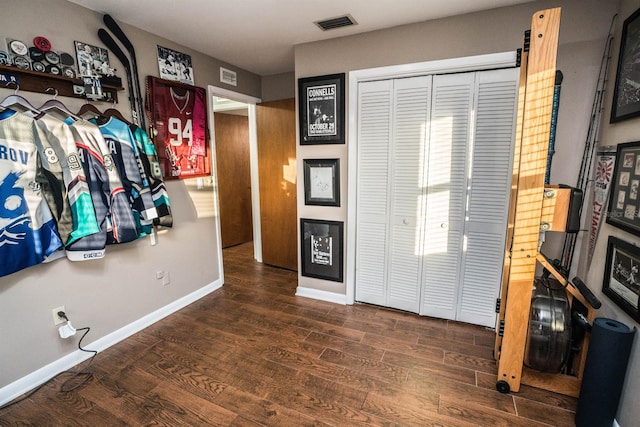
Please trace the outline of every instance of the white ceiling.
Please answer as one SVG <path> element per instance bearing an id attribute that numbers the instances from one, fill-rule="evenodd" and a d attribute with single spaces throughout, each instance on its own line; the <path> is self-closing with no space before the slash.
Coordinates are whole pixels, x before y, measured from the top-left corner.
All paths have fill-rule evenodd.
<path id="1" fill-rule="evenodd" d="M 294 71 L 293 45 L 349 35 L 390 27 L 527 2 L 532 0 L 313 0 L 116 0 L 69 0 L 96 11 L 109 14 L 119 22 L 124 22 L 262 76 Z M 358 25 L 325 32 L 321 31 L 313 22 L 344 15 L 349 14 L 357 21 Z"/>

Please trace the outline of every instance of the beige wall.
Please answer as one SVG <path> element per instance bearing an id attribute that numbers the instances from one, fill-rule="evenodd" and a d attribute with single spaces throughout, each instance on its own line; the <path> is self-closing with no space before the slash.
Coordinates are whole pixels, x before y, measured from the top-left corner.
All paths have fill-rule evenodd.
<path id="1" fill-rule="evenodd" d="M 51 309 L 64 305 L 75 327 L 90 326 L 91 330 L 84 343 L 90 349 L 90 343 L 220 279 L 221 274 L 218 270 L 216 225 L 213 217 L 199 213 L 184 181 L 170 181 L 167 185 L 174 216 L 174 228 L 158 235 L 158 244 L 152 247 L 148 238 L 117 246 L 110 246 L 104 259 L 75 263 L 62 259 L 47 265 L 35 266 L 0 279 L 0 310 L 4 319 L 0 324 L 0 388 L 76 350 L 77 339 L 61 340 L 53 323 Z M 36 35 L 45 35 L 56 50 L 72 52 L 74 39 L 102 47 L 97 34 L 98 28 L 104 27 L 102 15 L 62 0 L 2 0 L 3 13 L 0 17 L 0 38 L 11 37 L 30 43 Z M 148 75 L 159 76 L 156 55 L 157 44 L 190 54 L 192 58 L 196 85 L 206 88 L 208 84 L 225 87 L 219 80 L 219 65 L 238 71 L 238 86 L 228 89 L 260 97 L 261 83 L 258 76 L 124 24 L 122 28 L 136 49 L 141 82 Z M 21 94 L 37 107 L 51 96 L 25 92 Z M 131 118 L 126 92 L 119 92 L 120 103 L 117 107 L 126 117 Z M 171 283 L 165 287 L 155 277 L 158 270 L 170 272 Z M 212 186 L 205 186 L 199 193 L 209 205 L 213 205 Z M 69 98 L 59 98 L 73 111 L 77 111 L 83 101 Z M 111 65 L 118 69 L 117 74 L 126 82 L 121 65 L 115 56 L 110 55 Z M 14 91 L 2 88 L 0 92 L 0 99 Z M 111 104 L 97 103 L 99 109 L 110 108 Z"/>
<path id="2" fill-rule="evenodd" d="M 294 98 L 295 96 L 295 76 L 294 72 L 280 74 L 262 77 L 262 96 L 261 98 L 262 102 L 274 101 L 278 100 Z"/>
<path id="3" fill-rule="evenodd" d="M 640 118 L 630 119 L 613 124 L 609 123 L 621 37 L 623 21 L 640 8 L 640 0 L 623 0 L 616 23 L 609 77 L 605 90 L 605 98 L 603 107 L 599 145 L 605 146 L 640 140 Z M 587 253 L 587 245 L 585 245 L 580 255 L 579 271 L 586 271 L 587 282 L 603 304 L 597 316 L 616 319 L 631 327 L 639 327 L 638 323 L 621 310 L 606 296 L 601 291 L 604 274 L 608 236 L 614 236 L 636 245 L 640 245 L 640 238 L 603 222 L 597 240 L 591 265 L 586 265 Z M 632 353 L 627 371 L 627 375 L 617 419 L 621 426 L 631 426 L 638 425 L 640 418 L 640 407 L 638 403 L 640 391 L 640 340 L 637 332 Z"/>
<path id="4" fill-rule="evenodd" d="M 576 184 L 590 118 L 597 78 L 610 24 L 621 5 L 620 1 L 585 0 L 579 2 L 567 0 L 548 1 L 540 0 L 531 3 L 388 29 L 349 37 L 299 45 L 295 47 L 296 78 L 338 73 L 371 68 L 516 50 L 521 44 L 523 32 L 530 27 L 532 13 L 546 8 L 561 7 L 562 11 L 557 67 L 564 75 L 561 95 L 556 138 L 556 151 L 551 172 L 551 183 Z M 298 146 L 298 170 L 302 172 L 302 158 L 339 157 L 341 162 L 342 206 L 338 208 L 305 206 L 302 185 L 298 189 L 298 217 L 316 218 L 345 221 L 347 227 L 347 190 L 348 140 L 345 145 L 330 145 Z M 598 316 L 616 318 L 631 326 L 639 326 L 599 292 L 601 288 L 607 235 L 613 234 L 640 245 L 640 239 L 604 224 L 599 238 L 593 263 L 585 280 L 589 287 L 601 297 L 604 305 Z M 637 400 L 640 393 L 640 347 L 637 337 L 618 419 L 622 426 L 636 425 L 640 415 Z M 608 126 L 609 109 L 614 80 L 610 77 L 607 92 L 606 109 L 603 114 L 603 145 L 638 140 L 640 118 Z M 346 293 L 346 285 L 299 276 L 299 286 L 340 294 Z M 621 18 L 618 23 L 614 50 L 616 54 L 610 66 L 615 69 L 622 21 L 640 6 L 640 0 L 623 0 Z M 547 233 L 547 239 L 542 251 L 552 257 L 560 257 L 564 233 Z M 349 108 L 347 104 L 347 123 L 349 123 Z"/>

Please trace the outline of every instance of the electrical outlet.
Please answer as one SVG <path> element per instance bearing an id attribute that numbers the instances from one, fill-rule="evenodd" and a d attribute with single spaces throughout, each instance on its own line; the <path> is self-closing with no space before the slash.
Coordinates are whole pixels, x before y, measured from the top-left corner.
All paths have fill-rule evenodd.
<path id="1" fill-rule="evenodd" d="M 67 321 L 63 317 L 59 317 L 57 313 L 61 311 L 66 313 L 64 305 L 56 308 L 52 309 L 52 313 L 54 321 L 54 325 L 58 325 L 63 323 Z"/>
<path id="2" fill-rule="evenodd" d="M 162 279 L 162 284 L 165 285 L 165 286 L 170 284 L 170 273 L 167 271 L 165 271 L 163 276 Z"/>

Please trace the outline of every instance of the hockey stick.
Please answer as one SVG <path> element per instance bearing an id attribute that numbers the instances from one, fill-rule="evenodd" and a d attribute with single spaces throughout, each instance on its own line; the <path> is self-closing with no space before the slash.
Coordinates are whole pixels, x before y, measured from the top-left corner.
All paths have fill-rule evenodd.
<path id="1" fill-rule="evenodd" d="M 139 120 L 138 113 L 136 109 L 136 101 L 135 97 L 130 63 L 126 56 L 106 30 L 100 28 L 98 31 L 98 35 L 100 39 L 118 58 L 125 68 L 126 77 L 129 88 L 128 95 L 131 106 L 132 114 L 134 123 L 139 124 Z"/>
<path id="2" fill-rule="evenodd" d="M 137 106 L 140 120 L 140 126 L 146 131 L 146 126 L 144 118 L 145 112 L 141 93 L 136 56 L 134 47 L 115 20 L 109 15 L 105 13 L 103 20 L 108 29 L 116 36 L 128 52 L 131 59 L 131 65 L 133 77 L 135 84 L 136 97 L 138 104 Z"/>

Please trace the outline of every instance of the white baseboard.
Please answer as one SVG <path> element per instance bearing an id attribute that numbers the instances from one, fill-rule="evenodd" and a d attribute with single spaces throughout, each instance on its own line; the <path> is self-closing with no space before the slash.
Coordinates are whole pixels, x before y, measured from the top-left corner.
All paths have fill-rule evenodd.
<path id="1" fill-rule="evenodd" d="M 147 315 L 91 343 L 83 344 L 86 349 L 100 352 L 110 347 L 156 322 L 218 289 L 222 286 L 222 279 L 219 279 Z M 0 389 L 0 406 L 22 395 L 60 373 L 70 369 L 89 358 L 92 354 L 77 350 L 13 382 Z"/>
<path id="2" fill-rule="evenodd" d="M 346 295 L 331 292 L 308 288 L 302 287 L 297 287 L 296 296 L 306 297 L 319 300 L 340 304 L 347 306 Z"/>

